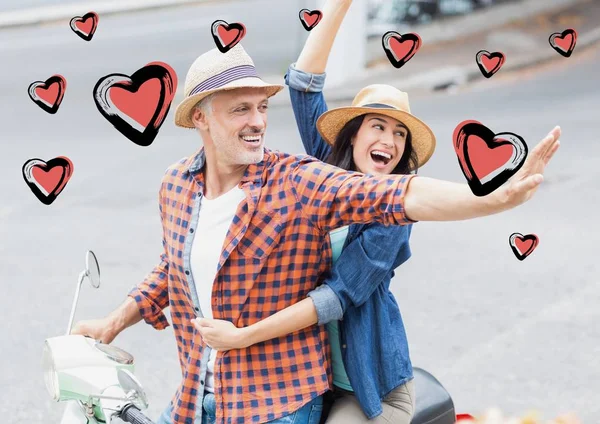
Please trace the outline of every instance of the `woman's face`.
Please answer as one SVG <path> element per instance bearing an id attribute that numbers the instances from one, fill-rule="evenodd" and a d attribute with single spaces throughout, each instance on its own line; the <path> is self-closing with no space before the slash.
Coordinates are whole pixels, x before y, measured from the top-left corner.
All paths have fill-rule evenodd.
<path id="1" fill-rule="evenodd" d="M 366 174 L 368 173 L 373 175 L 390 174 L 399 162 L 404 152 L 408 130 L 401 122 L 395 119 L 384 115 L 376 114 L 366 114 L 362 124 L 352 141 L 353 151 L 353 159 L 359 171 Z"/>

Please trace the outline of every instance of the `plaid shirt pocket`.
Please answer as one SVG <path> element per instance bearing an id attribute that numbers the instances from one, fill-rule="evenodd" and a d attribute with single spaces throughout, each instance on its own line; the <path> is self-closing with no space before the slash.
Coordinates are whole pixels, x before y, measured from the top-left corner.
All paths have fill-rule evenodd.
<path id="1" fill-rule="evenodd" d="M 283 228 L 281 215 L 276 209 L 268 212 L 257 210 L 249 224 L 245 237 L 239 243 L 238 247 L 239 253 L 245 257 L 259 259 L 266 258 L 273 249 L 278 243 L 281 236 L 281 232 Z"/>

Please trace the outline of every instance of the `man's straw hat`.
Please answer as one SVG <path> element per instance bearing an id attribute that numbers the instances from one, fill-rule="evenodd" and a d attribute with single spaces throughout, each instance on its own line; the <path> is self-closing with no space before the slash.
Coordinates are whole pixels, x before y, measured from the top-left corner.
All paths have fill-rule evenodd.
<path id="1" fill-rule="evenodd" d="M 423 166 L 431 157 L 436 147 L 436 140 L 432 130 L 423 122 L 410 113 L 408 94 L 388 85 L 374 84 L 363 88 L 354 99 L 351 106 L 332 109 L 322 114 L 317 121 L 317 129 L 326 142 L 332 145 L 340 131 L 351 119 L 366 114 L 382 114 L 401 121 L 410 131 L 412 138 L 412 145 L 418 156 L 418 167 Z"/>
<path id="2" fill-rule="evenodd" d="M 197 103 L 205 97 L 218 91 L 252 87 L 265 87 L 269 98 L 282 90 L 285 86 L 269 84 L 260 79 L 251 58 L 239 43 L 226 53 L 221 53 L 216 47 L 198 57 L 191 66 L 186 77 L 184 90 L 185 96 L 184 100 L 177 106 L 175 114 L 175 125 L 189 129 L 195 127 L 191 117 L 192 110 Z"/>

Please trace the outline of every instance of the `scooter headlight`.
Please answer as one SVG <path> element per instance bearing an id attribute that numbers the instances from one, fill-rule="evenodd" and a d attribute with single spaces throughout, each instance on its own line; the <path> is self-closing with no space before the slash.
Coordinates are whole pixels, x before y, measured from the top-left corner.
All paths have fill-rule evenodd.
<path id="1" fill-rule="evenodd" d="M 59 401 L 59 389 L 57 372 L 56 372 L 52 350 L 47 340 L 44 345 L 42 364 L 46 388 L 55 401 Z"/>

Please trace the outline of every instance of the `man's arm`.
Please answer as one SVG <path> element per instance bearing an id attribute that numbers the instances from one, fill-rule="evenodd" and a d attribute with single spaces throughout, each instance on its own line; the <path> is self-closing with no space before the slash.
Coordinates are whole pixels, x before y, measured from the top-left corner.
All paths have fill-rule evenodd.
<path id="1" fill-rule="evenodd" d="M 319 162 L 307 160 L 298 162 L 290 175 L 292 191 L 302 206 L 302 212 L 317 227 L 326 232 L 344 225 L 375 222 L 400 225 L 418 221 L 453 221 L 470 219 L 498 213 L 518 206 L 531 198 L 543 180 L 543 171 L 559 146 L 560 127 L 556 127 L 532 150 L 522 168 L 504 185 L 489 195 L 481 197 L 475 196 L 467 185 L 413 175 L 390 175 L 377 177 L 350 172 Z"/>

